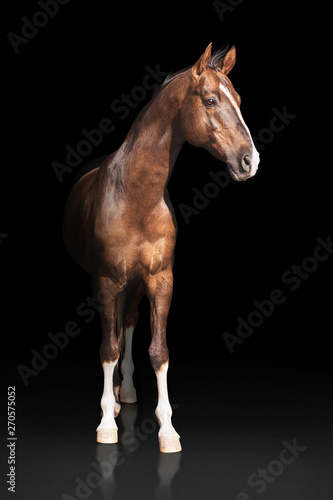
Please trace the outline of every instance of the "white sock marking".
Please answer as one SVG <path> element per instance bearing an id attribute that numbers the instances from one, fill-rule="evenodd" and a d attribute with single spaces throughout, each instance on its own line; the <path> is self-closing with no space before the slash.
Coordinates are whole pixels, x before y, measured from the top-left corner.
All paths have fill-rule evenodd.
<path id="1" fill-rule="evenodd" d="M 104 386 L 103 393 L 101 401 L 101 407 L 103 411 L 103 415 L 98 429 L 103 427 L 112 428 L 117 428 L 116 421 L 115 423 L 114 417 L 115 399 L 113 389 L 113 377 L 114 369 L 117 364 L 118 360 L 112 362 L 105 362 L 102 364 L 104 373 Z"/>
<path id="2" fill-rule="evenodd" d="M 159 436 L 164 435 L 176 435 L 179 437 L 172 425 L 171 421 L 172 411 L 168 395 L 167 380 L 168 362 L 166 362 L 161 368 L 159 372 L 156 372 L 158 392 L 158 404 L 156 410 L 156 415 L 158 419 L 160 426 Z"/>

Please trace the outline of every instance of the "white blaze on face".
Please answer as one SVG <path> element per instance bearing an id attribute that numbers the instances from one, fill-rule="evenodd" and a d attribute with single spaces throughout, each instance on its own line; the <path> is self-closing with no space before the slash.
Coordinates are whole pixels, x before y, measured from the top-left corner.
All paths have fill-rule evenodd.
<path id="1" fill-rule="evenodd" d="M 248 135 L 251 142 L 252 147 L 251 170 L 251 175 L 255 174 L 257 170 L 259 162 L 259 154 L 254 145 L 251 134 L 242 116 L 240 109 L 232 95 L 227 87 L 220 83 L 219 88 L 229 100 L 231 104 L 234 108 L 236 112 L 239 119 Z"/>

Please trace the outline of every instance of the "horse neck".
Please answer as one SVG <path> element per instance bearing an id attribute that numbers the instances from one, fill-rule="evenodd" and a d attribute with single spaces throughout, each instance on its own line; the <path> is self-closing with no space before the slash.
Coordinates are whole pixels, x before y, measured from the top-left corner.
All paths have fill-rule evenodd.
<path id="1" fill-rule="evenodd" d="M 164 87 L 157 95 L 141 112 L 133 124 L 125 140 L 115 158 L 115 163 L 121 165 L 124 189 L 127 199 L 135 203 L 136 207 L 140 206 L 151 207 L 157 204 L 163 196 L 165 188 L 172 171 L 174 164 L 184 141 L 179 117 L 182 101 L 185 96 L 187 87 L 186 83 L 188 79 L 185 74 L 178 76 Z"/>

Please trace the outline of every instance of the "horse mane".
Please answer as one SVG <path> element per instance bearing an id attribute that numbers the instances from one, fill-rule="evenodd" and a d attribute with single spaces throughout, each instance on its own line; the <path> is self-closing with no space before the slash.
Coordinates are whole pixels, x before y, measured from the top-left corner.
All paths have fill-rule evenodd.
<path id="1" fill-rule="evenodd" d="M 142 118 L 143 115 L 147 112 L 154 102 L 157 96 L 166 88 L 168 84 L 179 76 L 183 74 L 193 66 L 193 64 L 175 72 L 171 72 L 160 85 L 157 85 L 154 90 L 151 100 L 143 107 L 134 120 L 133 124 Z M 216 69 L 216 66 L 220 60 L 224 58 L 226 54 L 229 49 L 229 45 L 226 44 L 212 54 L 211 59 L 208 66 L 213 69 Z M 128 141 L 126 147 L 128 151 L 131 149 L 135 141 L 135 133 L 129 133 L 127 136 Z"/>
<path id="2" fill-rule="evenodd" d="M 217 64 L 224 58 L 229 49 L 229 44 L 224 44 L 221 48 L 214 52 L 211 58 L 209 65 L 210 68 L 215 69 Z"/>
<path id="3" fill-rule="evenodd" d="M 133 123 L 139 120 L 143 115 L 150 107 L 154 101 L 156 97 L 169 83 L 185 72 L 190 69 L 194 65 L 190 65 L 175 72 L 171 72 L 165 79 L 161 84 L 156 86 L 153 93 L 152 98 L 141 110 L 138 114 Z M 76 184 L 81 177 L 95 168 L 101 164 L 109 155 L 93 160 L 79 170 L 74 180 L 73 185 Z M 210 61 L 208 66 L 212 69 L 216 69 L 216 65 L 224 58 L 229 49 L 229 45 L 225 44 L 220 48 L 213 53 Z M 132 147 L 135 141 L 136 137 L 136 133 L 134 132 L 131 134 L 127 134 L 128 142 L 126 146 L 126 150 L 129 151 Z M 97 166 L 97 161 L 99 163 Z"/>
<path id="4" fill-rule="evenodd" d="M 193 66 L 188 66 L 184 68 L 175 72 L 170 72 L 170 73 L 161 84 L 156 86 L 153 93 L 153 98 L 155 98 L 170 82 L 182 74 L 192 67 Z"/>
<path id="5" fill-rule="evenodd" d="M 171 72 L 165 79 L 161 84 L 156 87 L 153 94 L 153 99 L 158 94 L 173 80 L 185 72 L 193 66 L 193 64 L 175 72 Z M 224 58 L 229 49 L 229 44 L 225 44 L 220 48 L 213 53 L 211 57 L 208 67 L 215 69 L 217 64 Z"/>

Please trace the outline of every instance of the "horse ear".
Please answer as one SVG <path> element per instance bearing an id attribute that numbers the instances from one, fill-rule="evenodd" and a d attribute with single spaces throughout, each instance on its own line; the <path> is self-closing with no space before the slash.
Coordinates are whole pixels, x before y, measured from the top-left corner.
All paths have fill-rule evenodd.
<path id="1" fill-rule="evenodd" d="M 236 60 L 236 50 L 235 46 L 232 46 L 225 56 L 217 65 L 226 76 L 233 68 L 235 64 Z"/>
<path id="2" fill-rule="evenodd" d="M 207 47 L 205 51 L 196 63 L 192 68 L 192 72 L 193 76 L 197 78 L 203 71 L 203 70 L 207 68 L 211 60 L 211 56 L 212 44 L 211 42 Z"/>

